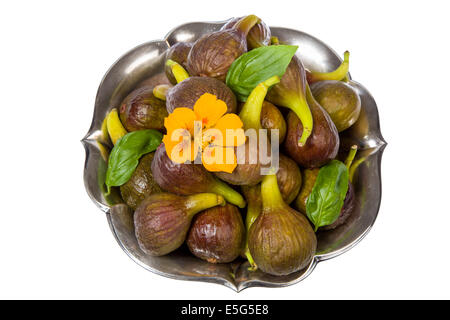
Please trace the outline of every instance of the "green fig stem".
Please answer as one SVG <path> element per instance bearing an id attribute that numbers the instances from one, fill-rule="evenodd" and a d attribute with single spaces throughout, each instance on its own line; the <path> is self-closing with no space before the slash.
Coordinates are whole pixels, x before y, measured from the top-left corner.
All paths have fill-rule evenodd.
<path id="1" fill-rule="evenodd" d="M 301 137 L 299 138 L 298 145 L 301 147 L 305 145 L 307 140 L 310 136 L 312 132 L 313 128 L 313 119 L 311 111 L 309 107 L 308 103 L 305 98 L 299 98 L 294 100 L 288 107 L 295 113 L 302 123 L 303 129 Z"/>
<path id="2" fill-rule="evenodd" d="M 250 271 L 256 271 L 258 268 L 252 257 L 248 248 L 248 244 L 247 242 L 245 253 L 245 255 L 250 264 L 250 267 L 247 269 Z"/>
<path id="3" fill-rule="evenodd" d="M 350 170 L 350 168 L 357 152 L 358 147 L 356 146 L 358 145 L 353 145 L 350 150 L 348 155 L 345 161 L 345 164 L 348 170 Z"/>
<path id="4" fill-rule="evenodd" d="M 354 162 L 351 166 L 349 170 L 349 180 L 352 184 L 353 182 L 354 175 L 356 171 L 360 164 L 364 162 L 366 159 L 366 157 L 363 157 Z"/>
<path id="5" fill-rule="evenodd" d="M 248 203 L 245 223 L 246 229 L 246 238 L 245 243 L 244 254 L 249 262 L 250 264 L 249 271 L 257 271 L 257 266 L 253 259 L 249 250 L 248 243 L 248 237 L 250 228 L 254 222 L 260 214 L 262 209 L 261 194 L 261 188 L 259 184 L 255 186 L 243 186 L 242 189 L 246 197 Z"/>
<path id="6" fill-rule="evenodd" d="M 239 115 L 244 125 L 244 129 L 246 130 L 251 128 L 257 130 L 261 129 L 261 112 L 264 100 L 268 91 L 270 87 L 280 82 L 280 78 L 278 76 L 274 76 L 257 85 L 252 91 L 248 97 Z"/>
<path id="7" fill-rule="evenodd" d="M 170 67 L 173 74 L 177 82 L 178 83 L 179 83 L 188 78 L 189 78 L 189 75 L 187 71 L 178 63 L 170 59 L 169 58 L 166 62 L 166 65 Z"/>
<path id="8" fill-rule="evenodd" d="M 275 174 L 267 175 L 263 178 L 261 185 L 261 191 L 263 206 L 263 208 L 274 208 L 286 205 L 285 204 L 278 186 L 277 178 Z"/>
<path id="9" fill-rule="evenodd" d="M 163 85 L 158 85 L 154 87 L 153 91 L 153 95 L 159 99 L 165 101 L 166 99 L 166 97 L 168 90 L 172 87 L 166 84 L 161 84 Z"/>
<path id="10" fill-rule="evenodd" d="M 261 21 L 260 18 L 254 15 L 249 15 L 245 17 L 238 21 L 232 29 L 240 31 L 246 36 L 247 36 L 249 32 L 255 25 Z"/>
<path id="11" fill-rule="evenodd" d="M 225 183 L 218 179 L 216 179 L 216 183 L 211 187 L 211 192 L 218 194 L 224 197 L 228 202 L 237 206 L 240 208 L 244 208 L 246 206 L 246 202 L 240 193 L 239 193 L 233 189 Z"/>
<path id="12" fill-rule="evenodd" d="M 277 45 L 281 44 L 279 42 L 279 38 L 275 36 L 272 36 L 271 39 L 271 45 Z"/>
<path id="13" fill-rule="evenodd" d="M 186 207 L 188 214 L 192 216 L 201 211 L 220 205 L 222 206 L 226 204 L 225 200 L 223 196 L 212 193 L 200 193 L 194 195 L 188 196 L 186 202 Z"/>
<path id="14" fill-rule="evenodd" d="M 340 66 L 335 70 L 331 72 L 324 73 L 320 72 L 309 72 L 307 77 L 309 83 L 312 83 L 325 80 L 334 80 L 338 81 L 342 80 L 346 78 L 349 70 L 349 58 L 350 54 L 348 50 L 344 54 L 344 59 Z"/>

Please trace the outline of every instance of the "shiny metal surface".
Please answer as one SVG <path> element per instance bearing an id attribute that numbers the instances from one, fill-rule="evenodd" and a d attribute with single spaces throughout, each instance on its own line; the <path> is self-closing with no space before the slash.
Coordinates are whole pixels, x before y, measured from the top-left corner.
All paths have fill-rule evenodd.
<path id="1" fill-rule="evenodd" d="M 318 233 L 318 252 L 308 268 L 290 275 L 281 277 L 270 276 L 259 271 L 249 273 L 247 262 L 240 261 L 228 264 L 210 264 L 194 257 L 184 247 L 164 257 L 151 257 L 141 252 L 134 235 L 132 213 L 127 206 L 120 204 L 121 200 L 119 196 L 113 193 L 106 198 L 101 191 L 106 166 L 96 141 L 100 134 L 101 123 L 108 111 L 114 107 L 118 107 L 123 98 L 138 85 L 143 83 L 156 84 L 167 82 L 163 73 L 163 63 L 165 52 L 169 46 L 180 41 L 193 41 L 203 34 L 220 29 L 225 22 L 212 23 L 198 22 L 182 25 L 174 29 L 162 40 L 148 42 L 133 49 L 119 59 L 106 74 L 98 90 L 91 127 L 82 141 L 86 151 L 86 160 L 84 170 L 84 179 L 87 192 L 96 205 L 105 213 L 111 229 L 120 246 L 134 261 L 149 271 L 171 278 L 219 283 L 237 291 L 250 287 L 281 287 L 291 285 L 304 279 L 312 272 L 317 263 L 340 255 L 354 246 L 369 232 L 377 216 L 381 199 L 381 157 L 386 144 L 381 134 L 377 106 L 371 94 L 359 83 L 351 81 L 351 85 L 358 91 L 362 102 L 362 113 L 357 123 L 342 134 L 341 141 L 342 149 L 348 149 L 353 144 L 357 144 L 360 149 L 356 159 L 366 158 L 358 168 L 355 175 L 354 184 L 358 202 L 355 212 L 346 224 L 332 231 Z M 299 31 L 276 27 L 272 27 L 272 32 L 281 42 L 299 45 L 298 53 L 308 70 L 329 71 L 337 67 L 341 61 L 338 55 L 324 43 L 309 35 Z"/>

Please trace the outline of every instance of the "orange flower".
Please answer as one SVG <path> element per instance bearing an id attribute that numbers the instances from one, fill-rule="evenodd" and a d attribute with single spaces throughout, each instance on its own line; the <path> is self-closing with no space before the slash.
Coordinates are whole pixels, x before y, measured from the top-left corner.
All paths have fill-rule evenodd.
<path id="1" fill-rule="evenodd" d="M 193 162 L 201 152 L 201 160 L 205 168 L 209 171 L 224 171 L 230 173 L 234 170 L 237 164 L 234 148 L 245 143 L 246 139 L 243 128 L 243 124 L 240 118 L 235 114 L 226 114 L 227 108 L 225 102 L 219 99 L 214 95 L 205 92 L 196 102 L 193 110 L 186 108 L 178 108 L 166 118 L 164 123 L 167 131 L 167 133 L 163 138 L 167 154 L 172 161 L 179 163 Z"/>

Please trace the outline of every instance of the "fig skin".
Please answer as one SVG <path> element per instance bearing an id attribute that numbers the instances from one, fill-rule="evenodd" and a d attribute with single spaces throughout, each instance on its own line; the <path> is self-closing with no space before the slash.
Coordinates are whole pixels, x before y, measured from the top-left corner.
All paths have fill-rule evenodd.
<path id="1" fill-rule="evenodd" d="M 314 186 L 317 176 L 319 172 L 319 168 L 312 169 L 307 169 L 303 170 L 303 184 L 299 194 L 295 201 L 295 207 L 303 214 L 307 217 L 306 210 L 306 203 L 309 196 Z M 356 198 L 354 188 L 351 182 L 349 180 L 349 185 L 341 212 L 337 220 L 333 224 L 319 228 L 319 230 L 332 230 L 344 224 L 354 210 L 356 203 Z"/>
<path id="2" fill-rule="evenodd" d="M 316 236 L 307 218 L 284 203 L 278 188 L 275 175 L 264 176 L 261 188 L 263 204 L 263 208 L 261 213 L 251 226 L 249 232 L 248 244 L 251 255 L 259 269 L 272 275 L 287 275 L 307 267 L 313 258 L 316 250 L 317 244 Z"/>
<path id="3" fill-rule="evenodd" d="M 253 26 L 261 20 L 255 16 L 251 15 L 238 21 L 231 29 L 221 30 L 204 35 L 197 40 L 193 45 L 188 56 L 187 68 L 190 75 L 195 76 L 212 77 L 220 80 L 225 81 L 228 70 L 233 62 L 240 56 L 247 51 L 247 42 L 246 38 L 248 33 Z"/>
<path id="4" fill-rule="evenodd" d="M 311 85 L 311 90 L 316 101 L 325 109 L 330 116 L 339 132 L 341 132 L 347 129 L 357 121 L 359 117 L 361 109 L 361 101 L 359 96 L 355 90 L 351 86 L 344 82 L 340 81 L 328 80 L 330 81 L 323 81 L 317 82 Z"/>
<path id="5" fill-rule="evenodd" d="M 300 165 L 308 168 L 319 167 L 324 165 L 336 157 L 339 149 L 339 136 L 336 127 L 327 112 L 315 101 L 310 92 L 307 92 L 309 106 L 312 113 L 314 124 L 313 129 L 305 145 L 299 146 L 298 141 L 302 134 L 303 130 L 302 124 L 298 117 L 291 111 L 287 117 L 287 133 L 284 145 L 288 155 Z"/>
<path id="6" fill-rule="evenodd" d="M 196 102 L 204 93 L 209 93 L 215 95 L 219 99 L 225 102 L 227 106 L 227 113 L 235 113 L 237 108 L 237 102 L 236 97 L 229 87 L 217 79 L 204 77 L 189 77 L 169 90 L 166 96 L 166 107 L 168 113 L 172 113 L 175 108 L 183 107 L 193 109 Z"/>
<path id="7" fill-rule="evenodd" d="M 319 172 L 320 168 L 313 168 L 309 169 L 304 169 L 302 172 L 302 185 L 299 193 L 295 201 L 295 207 L 302 213 L 306 215 L 306 202 L 315 184 L 317 176 Z"/>
<path id="8" fill-rule="evenodd" d="M 226 263 L 231 262 L 237 258 L 243 250 L 245 235 L 245 229 L 241 215 L 237 207 L 227 203 L 225 206 L 208 209 L 195 216 L 190 229 L 186 242 L 190 251 L 197 257 L 212 263 Z"/>
<path id="9" fill-rule="evenodd" d="M 126 97 L 119 108 L 120 114 L 120 119 L 123 125 L 129 132 L 145 129 L 152 129 L 164 132 L 164 118 L 168 116 L 165 104 L 165 102 L 157 98 L 153 94 L 153 87 L 145 86 L 134 90 Z"/>
<path id="10" fill-rule="evenodd" d="M 295 56 L 294 55 L 279 83 L 270 90 L 267 95 L 266 100 L 278 106 L 289 108 L 292 111 L 301 119 L 302 124 L 305 129 L 301 134 L 297 144 L 304 145 L 310 136 L 314 126 L 312 113 L 308 105 L 306 95 L 307 82 L 306 79 L 305 69 L 300 59 Z"/>
<path id="11" fill-rule="evenodd" d="M 140 159 L 139 163 L 130 179 L 124 184 L 120 187 L 120 191 L 123 199 L 128 206 L 135 210 L 140 203 L 148 196 L 152 194 L 162 192 L 162 190 L 156 182 L 154 181 L 151 169 L 151 164 L 153 160 L 154 156 L 154 152 L 145 155 Z"/>
<path id="12" fill-rule="evenodd" d="M 269 140 L 271 137 L 271 131 L 275 129 L 279 130 L 278 135 L 279 133 L 279 145 L 284 141 L 286 134 L 287 127 L 286 122 L 282 114 L 278 108 L 270 102 L 264 101 L 261 113 L 261 125 L 263 128 L 268 130 L 268 134 Z"/>
<path id="13" fill-rule="evenodd" d="M 235 185 L 245 185 L 252 186 L 260 183 L 263 177 L 261 174 L 261 168 L 270 166 L 270 164 L 264 165 L 260 163 L 259 159 L 256 159 L 256 163 L 250 163 L 250 155 L 259 155 L 259 148 L 253 144 L 248 143 L 248 141 L 241 147 L 245 148 L 245 154 L 236 151 L 236 156 L 238 164 L 232 173 L 229 173 L 220 171 L 214 173 L 218 178 L 230 184 Z M 270 144 L 267 148 L 268 157 L 271 153 Z M 259 140 L 259 134 L 257 139 Z"/>
<path id="14" fill-rule="evenodd" d="M 262 21 L 253 26 L 250 30 L 247 36 L 247 45 L 249 49 L 252 49 L 264 46 L 267 46 L 271 44 L 271 31 L 269 27 Z M 238 18 L 233 18 L 226 23 L 220 30 L 225 30 L 233 28 L 239 20 L 244 17 Z"/>
<path id="15" fill-rule="evenodd" d="M 175 250 L 181 246 L 185 240 L 193 217 L 197 213 L 201 211 L 217 205 L 223 205 L 225 202 L 222 196 L 210 193 L 202 193 L 190 196 L 184 197 L 168 193 L 160 193 L 151 195 L 144 200 L 137 208 L 134 215 L 135 232 L 140 248 L 146 253 L 153 256 L 161 256 L 169 253 Z"/>
<path id="16" fill-rule="evenodd" d="M 193 43 L 185 42 L 180 42 L 175 44 L 169 48 L 166 54 L 166 61 L 170 59 L 180 64 L 183 68 L 187 69 L 187 58 L 190 51 L 192 47 Z M 174 76 L 172 72 L 171 67 L 165 64 L 165 73 L 167 77 L 171 84 L 176 85 L 177 81 Z"/>
<path id="17" fill-rule="evenodd" d="M 300 189 L 302 185 L 302 177 L 301 172 L 299 168 L 295 162 L 289 158 L 279 153 L 279 169 L 276 175 L 279 188 L 284 201 L 288 204 L 292 203 L 296 198 L 299 193 Z"/>
<path id="18" fill-rule="evenodd" d="M 229 202 L 243 208 L 246 204 L 244 198 L 237 192 L 223 182 L 214 177 L 214 175 L 208 171 L 200 164 L 181 164 L 174 162 L 168 157 L 164 144 L 161 144 L 155 152 L 155 155 L 151 165 L 154 179 L 159 186 L 164 190 L 179 195 L 190 195 L 202 192 L 212 192 L 222 195 Z"/>

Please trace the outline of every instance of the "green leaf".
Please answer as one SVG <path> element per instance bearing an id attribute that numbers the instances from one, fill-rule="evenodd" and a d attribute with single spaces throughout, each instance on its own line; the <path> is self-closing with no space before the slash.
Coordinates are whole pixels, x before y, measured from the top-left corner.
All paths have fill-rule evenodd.
<path id="1" fill-rule="evenodd" d="M 139 130 L 127 134 L 118 141 L 112 150 L 108 162 L 108 166 L 106 174 L 106 184 L 109 192 L 111 186 L 120 186 L 128 181 L 135 170 L 141 157 L 146 154 L 155 150 L 160 145 L 163 136 L 160 132 L 153 130 Z"/>
<path id="2" fill-rule="evenodd" d="M 307 216 L 317 229 L 323 226 L 329 225 L 335 222 L 339 216 L 342 209 L 348 188 L 349 179 L 349 175 L 347 167 L 342 162 L 334 160 L 329 163 L 320 169 L 314 186 L 307 200 L 306 207 Z"/>
<path id="3" fill-rule="evenodd" d="M 274 45 L 272 46 L 262 47 L 254 49 L 244 54 L 234 61 L 227 74 L 226 83 L 234 92 L 240 101 L 245 101 L 253 89 L 260 83 L 274 76 L 278 76 L 281 78 L 295 53 L 298 47 L 290 45 Z"/>

